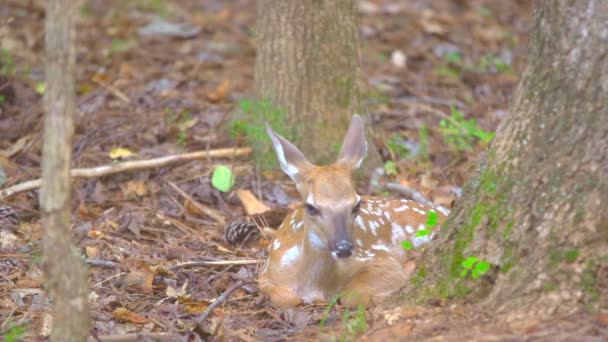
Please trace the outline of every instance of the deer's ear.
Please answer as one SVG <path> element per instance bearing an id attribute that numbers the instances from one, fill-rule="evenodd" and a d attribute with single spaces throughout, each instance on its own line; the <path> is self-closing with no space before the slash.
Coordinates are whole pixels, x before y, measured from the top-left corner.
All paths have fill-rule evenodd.
<path id="1" fill-rule="evenodd" d="M 307 159 L 299 149 L 286 139 L 275 132 L 266 123 L 266 130 L 270 138 L 282 170 L 291 178 L 295 181 L 297 181 L 298 177 L 313 167 L 313 166 Z"/>
<path id="2" fill-rule="evenodd" d="M 349 167 L 353 170 L 359 168 L 367 152 L 367 142 L 365 134 L 363 119 L 356 113 L 352 118 L 349 128 L 343 142 L 342 148 L 338 158 L 338 163 L 343 164 Z"/>

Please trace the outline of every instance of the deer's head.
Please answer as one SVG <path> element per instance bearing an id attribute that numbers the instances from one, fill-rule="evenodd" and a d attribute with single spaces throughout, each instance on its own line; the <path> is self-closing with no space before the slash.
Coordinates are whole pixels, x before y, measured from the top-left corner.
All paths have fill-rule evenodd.
<path id="1" fill-rule="evenodd" d="M 316 236 L 331 253 L 335 258 L 347 258 L 351 256 L 354 245 L 352 240 L 354 223 L 360 204 L 360 197 L 356 192 L 355 185 L 352 179 L 352 173 L 360 166 L 367 151 L 367 143 L 364 130 L 364 125 L 360 116 L 355 114 L 343 142 L 342 148 L 337 161 L 329 166 L 317 166 L 308 161 L 301 151 L 287 140 L 276 133 L 267 125 L 266 129 L 270 137 L 280 165 L 282 169 L 296 184 L 305 206 L 304 229 L 313 229 Z"/>

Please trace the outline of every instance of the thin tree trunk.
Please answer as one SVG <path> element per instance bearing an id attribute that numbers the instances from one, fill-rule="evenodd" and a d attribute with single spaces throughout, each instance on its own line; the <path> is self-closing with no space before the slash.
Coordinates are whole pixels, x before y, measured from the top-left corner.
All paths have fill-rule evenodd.
<path id="1" fill-rule="evenodd" d="M 42 167 L 42 184 L 40 194 L 40 205 L 42 212 L 42 222 L 45 232 L 43 244 L 43 265 L 47 281 L 47 287 L 52 303 L 53 327 L 51 341 L 85 341 L 89 333 L 87 282 L 86 272 L 79 252 L 72 246 L 71 237 L 70 197 L 71 193 L 70 180 L 71 141 L 73 132 L 73 117 L 75 110 L 75 88 L 74 84 L 75 66 L 75 32 L 74 23 L 78 8 L 79 1 L 62 0 L 51 0 L 47 2 L 46 21 L 46 77 L 47 83 L 44 101 L 45 105 L 44 137 Z"/>
<path id="2" fill-rule="evenodd" d="M 465 194 L 442 229 L 442 239 L 426 253 L 426 261 L 412 280 L 418 299 L 437 296 L 477 298 L 496 313 L 507 313 L 509 318 L 538 317 L 567 314 L 583 309 L 608 309 L 608 5 L 605 0 L 544 0 L 536 3 L 527 65 L 513 99 L 510 116 L 503 122 L 487 155 L 487 161 L 479 170 L 479 174 L 467 185 Z M 471 256 L 490 262 L 494 268 L 481 278 L 461 277 L 462 261 Z"/>
<path id="3" fill-rule="evenodd" d="M 361 111 L 357 82 L 359 73 L 358 13 L 355 0 L 309 0 L 295 1 L 259 0 L 257 4 L 257 57 L 255 71 L 255 85 L 258 98 L 270 99 L 273 104 L 284 109 L 288 114 L 290 125 L 295 130 L 293 138 L 306 154 L 316 161 L 325 162 L 333 159 L 339 149 L 339 145 L 352 115 Z"/>

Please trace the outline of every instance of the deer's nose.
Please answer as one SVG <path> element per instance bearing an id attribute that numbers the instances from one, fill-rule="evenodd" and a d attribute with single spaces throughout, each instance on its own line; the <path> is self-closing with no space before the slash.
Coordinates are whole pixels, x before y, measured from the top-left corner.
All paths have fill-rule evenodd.
<path id="1" fill-rule="evenodd" d="M 336 255 L 340 258 L 346 258 L 351 256 L 352 254 L 353 244 L 348 241 L 344 240 L 343 240 L 339 242 L 335 245 Z"/>

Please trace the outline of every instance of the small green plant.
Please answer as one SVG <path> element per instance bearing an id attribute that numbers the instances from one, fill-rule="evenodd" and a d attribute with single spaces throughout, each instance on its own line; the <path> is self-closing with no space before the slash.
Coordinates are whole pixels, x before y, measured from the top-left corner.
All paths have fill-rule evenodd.
<path id="1" fill-rule="evenodd" d="M 244 137 L 247 144 L 254 148 L 256 156 L 256 161 L 259 167 L 266 169 L 272 168 L 275 164 L 275 157 L 270 148 L 270 141 L 265 129 L 266 122 L 271 128 L 290 141 L 294 136 L 287 128 L 287 116 L 284 109 L 275 105 L 269 100 L 260 100 L 244 99 L 239 102 L 240 111 L 234 114 L 234 118 L 230 124 L 230 128 L 233 138 Z"/>
<path id="2" fill-rule="evenodd" d="M 15 71 L 14 64 L 14 60 L 11 51 L 7 49 L 3 48 L 4 49 L 0 49 L 0 74 L 5 76 L 9 76 L 13 75 Z"/>
<path id="3" fill-rule="evenodd" d="M 365 305 L 359 304 L 356 309 L 345 309 L 340 316 L 345 330 L 343 334 L 340 338 L 340 341 L 349 341 L 366 332 L 367 330 L 367 323 L 365 315 Z M 336 295 L 330 302 L 323 312 L 320 322 L 320 329 L 324 328 L 332 308 L 335 307 L 341 295 Z M 355 294 L 346 294 L 350 296 Z"/>
<path id="4" fill-rule="evenodd" d="M 451 109 L 451 116 L 441 120 L 439 124 L 439 131 L 442 135 L 446 144 L 455 151 L 466 151 L 472 149 L 476 140 L 485 145 L 489 143 L 494 137 L 494 132 L 488 132 L 477 126 L 475 119 L 466 120 L 462 112 L 453 106 Z"/>
<path id="5" fill-rule="evenodd" d="M 505 62 L 500 58 L 496 56 L 490 54 L 486 54 L 481 57 L 479 61 L 479 67 L 480 71 L 485 72 L 511 73 L 513 72 L 511 65 Z"/>
<path id="6" fill-rule="evenodd" d="M 113 39 L 108 50 L 110 54 L 115 54 L 124 52 L 128 51 L 131 47 L 131 44 L 127 41 L 119 39 Z"/>
<path id="7" fill-rule="evenodd" d="M 26 326 L 24 325 L 15 325 L 13 326 L 12 326 L 7 330 L 2 333 L 3 337 L 3 340 L 7 342 L 16 342 L 21 341 L 24 336 L 26 332 Z"/>
<path id="8" fill-rule="evenodd" d="M 469 257 L 462 261 L 461 266 L 462 269 L 460 275 L 463 278 L 470 274 L 473 279 L 476 279 L 487 272 L 490 268 L 490 263 L 486 261 L 481 261 L 476 257 Z"/>
<path id="9" fill-rule="evenodd" d="M 384 167 L 384 171 L 387 176 L 394 176 L 398 175 L 398 168 L 395 162 L 391 160 L 389 160 L 385 162 Z"/>
<path id="10" fill-rule="evenodd" d="M 461 75 L 461 71 L 460 68 L 456 68 L 448 65 L 444 65 L 435 69 L 435 74 L 438 76 L 447 78 L 452 79 L 459 79 Z"/>
<path id="11" fill-rule="evenodd" d="M 44 82 L 37 82 L 35 86 L 35 91 L 37 94 L 41 96 L 44 95 L 44 94 L 46 90 L 46 83 Z"/>
<path id="12" fill-rule="evenodd" d="M 166 116 L 165 121 L 168 125 L 176 125 L 179 131 L 177 135 L 177 144 L 184 146 L 186 143 L 189 136 L 187 131 L 196 123 L 196 119 L 192 118 L 191 112 L 187 111 L 175 112 L 170 108 L 166 108 L 165 111 Z"/>
<path id="13" fill-rule="evenodd" d="M 392 154 L 396 157 L 401 158 L 406 158 L 410 153 L 410 151 L 406 145 L 404 140 L 401 136 L 393 135 L 387 142 L 387 147 Z"/>
<path id="14" fill-rule="evenodd" d="M 461 56 L 459 52 L 457 51 L 453 51 L 455 52 L 450 52 L 444 55 L 444 58 L 446 62 L 450 63 L 459 64 L 461 61 Z"/>

